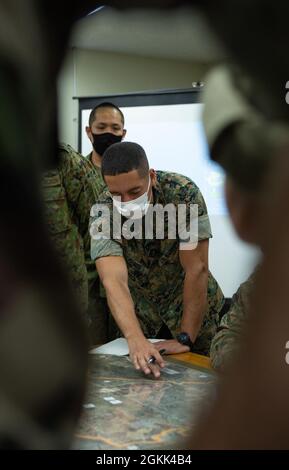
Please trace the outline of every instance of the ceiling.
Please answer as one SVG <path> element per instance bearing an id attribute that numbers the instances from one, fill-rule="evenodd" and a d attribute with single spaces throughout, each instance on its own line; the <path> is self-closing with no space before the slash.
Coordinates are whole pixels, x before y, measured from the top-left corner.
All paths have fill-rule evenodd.
<path id="1" fill-rule="evenodd" d="M 93 14 L 86 17 L 77 23 L 71 41 L 71 47 L 129 54 L 136 54 L 141 56 L 154 57 L 206 62 L 214 61 L 224 56 L 224 51 L 207 26 L 205 21 L 199 12 L 190 8 L 182 8 L 175 10 L 130 10 L 120 11 L 105 7 Z"/>

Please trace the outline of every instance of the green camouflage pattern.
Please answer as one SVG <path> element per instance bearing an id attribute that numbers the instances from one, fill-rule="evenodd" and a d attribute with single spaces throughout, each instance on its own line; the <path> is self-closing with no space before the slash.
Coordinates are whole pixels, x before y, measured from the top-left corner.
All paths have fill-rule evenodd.
<path id="1" fill-rule="evenodd" d="M 58 169 L 52 170 L 46 173 L 43 179 L 43 191 L 46 214 L 46 220 L 53 243 L 64 266 L 69 276 L 75 295 L 81 306 L 82 312 L 86 312 L 88 305 L 88 290 L 87 273 L 85 263 L 83 238 L 81 234 L 81 227 L 84 223 L 84 215 L 80 213 L 80 208 L 78 208 L 78 203 L 83 187 L 84 173 L 79 165 L 79 159 L 70 147 L 61 145 L 59 148 L 60 163 Z"/>
<path id="2" fill-rule="evenodd" d="M 256 270 L 248 279 L 248 280 L 241 284 L 239 288 L 232 298 L 232 305 L 228 312 L 222 317 L 218 331 L 211 343 L 210 357 L 213 368 L 217 370 L 222 370 L 230 364 L 238 350 L 243 337 L 243 331 L 247 321 L 250 305 L 250 301 L 256 278 Z"/>
<path id="3" fill-rule="evenodd" d="M 100 294 L 100 283 L 95 264 L 90 255 L 90 244 L 89 223 L 91 207 L 96 203 L 105 186 L 100 169 L 95 167 L 89 158 L 85 158 L 68 145 L 60 144 L 59 149 L 60 164 L 57 170 L 48 172 L 45 176 L 43 185 L 48 225 L 55 246 L 68 272 L 77 297 L 81 304 L 82 311 L 86 313 L 89 329 L 90 341 L 92 345 L 107 341 L 109 334 L 109 312 L 106 301 Z"/>
<path id="4" fill-rule="evenodd" d="M 183 310 L 183 288 L 185 274 L 179 260 L 179 238 L 170 240 L 166 237 L 168 230 L 167 217 L 165 217 L 165 236 L 163 240 L 154 239 L 150 240 L 136 239 L 126 240 L 123 236 L 121 240 L 92 240 L 91 247 L 91 255 L 93 260 L 105 256 L 124 256 L 127 264 L 129 276 L 129 287 L 135 306 L 136 313 L 146 337 L 154 338 L 165 323 L 174 337 L 179 331 Z M 199 241 L 208 239 L 212 237 L 210 224 L 205 203 L 199 188 L 187 177 L 177 174 L 157 171 L 157 184 L 154 190 L 154 204 L 172 204 L 176 205 L 181 204 L 198 204 L 198 222 L 199 230 L 198 237 Z M 208 308 L 198 337 L 195 343 L 195 351 L 204 354 L 208 354 L 211 340 L 216 331 L 218 323 L 218 315 L 224 304 L 224 296 L 218 284 L 209 271 L 208 288 Z M 111 209 L 111 200 L 104 196 L 102 202 L 108 204 Z M 92 222 L 98 217 L 94 217 Z"/>
<path id="5" fill-rule="evenodd" d="M 92 162 L 92 153 L 84 158 L 87 163 L 87 167 L 89 168 L 88 172 L 88 176 L 94 189 L 94 203 L 98 200 L 100 196 L 106 188 L 106 185 L 103 179 L 100 168 L 95 166 Z M 85 256 L 89 282 L 98 279 L 98 274 L 95 266 L 95 262 L 91 259 L 90 252 L 90 235 L 86 224 L 85 233 Z M 91 206 L 89 209 L 89 215 L 90 213 Z"/>
<path id="6" fill-rule="evenodd" d="M 90 321 L 90 339 L 92 345 L 98 345 L 113 339 L 116 338 L 114 322 L 110 314 L 106 299 L 105 291 L 100 281 L 95 265 L 95 261 L 91 259 L 90 252 L 90 242 L 91 242 L 89 230 L 87 230 L 85 236 L 85 258 L 88 277 L 88 317 Z M 102 195 L 106 188 L 106 185 L 103 179 L 100 168 L 95 166 L 92 161 L 92 152 L 84 159 L 88 162 L 90 169 L 89 175 L 92 181 L 95 193 L 95 201 L 99 200 L 100 195 Z"/>

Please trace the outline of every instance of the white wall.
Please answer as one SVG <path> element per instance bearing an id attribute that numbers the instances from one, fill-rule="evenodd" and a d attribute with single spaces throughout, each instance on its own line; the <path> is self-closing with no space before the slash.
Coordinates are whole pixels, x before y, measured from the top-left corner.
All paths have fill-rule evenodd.
<path id="1" fill-rule="evenodd" d="M 193 63 L 189 61 L 142 57 L 138 56 L 108 52 L 75 49 L 69 51 L 59 79 L 58 91 L 59 95 L 59 132 L 61 141 L 71 144 L 74 148 L 78 148 L 78 100 L 73 100 L 73 96 L 82 97 L 97 96 L 113 94 L 120 94 L 139 91 L 182 88 L 190 88 L 193 82 L 202 80 L 208 67 L 205 63 Z"/>
<path id="2" fill-rule="evenodd" d="M 236 233 L 229 217 L 225 215 L 210 215 L 210 219 L 213 237 L 210 241 L 209 250 L 209 263 L 210 269 L 222 288 L 225 296 L 230 297 L 235 293 L 240 284 L 247 279 L 252 272 L 260 256 L 260 252 L 256 248 L 245 243 L 240 240 Z"/>

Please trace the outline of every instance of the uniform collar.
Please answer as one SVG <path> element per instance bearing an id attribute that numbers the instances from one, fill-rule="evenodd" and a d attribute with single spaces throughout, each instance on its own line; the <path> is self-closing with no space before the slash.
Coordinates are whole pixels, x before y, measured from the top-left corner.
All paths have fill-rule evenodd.
<path id="1" fill-rule="evenodd" d="M 155 187 L 153 187 L 153 205 L 159 204 L 166 205 L 166 202 L 163 190 L 159 180 L 159 176 L 157 171 L 157 181 Z"/>
<path id="2" fill-rule="evenodd" d="M 92 158 L 93 154 L 93 152 L 89 153 L 91 154 L 88 154 L 86 158 L 91 164 L 95 170 L 96 171 L 98 171 L 101 175 L 101 168 L 94 165 Z"/>

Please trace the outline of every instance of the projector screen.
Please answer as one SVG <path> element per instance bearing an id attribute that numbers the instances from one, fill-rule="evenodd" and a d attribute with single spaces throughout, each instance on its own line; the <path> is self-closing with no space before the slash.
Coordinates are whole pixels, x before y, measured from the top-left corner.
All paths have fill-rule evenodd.
<path id="1" fill-rule="evenodd" d="M 85 156 L 91 152 L 92 147 L 84 129 L 88 125 L 89 115 L 93 107 L 103 101 L 109 101 L 119 105 L 125 116 L 126 141 L 136 142 L 144 148 L 149 159 L 150 167 L 159 170 L 175 172 L 188 176 L 199 186 L 206 202 L 212 227 L 213 238 L 210 242 L 210 251 L 209 255 L 210 269 L 222 288 L 225 295 L 230 297 L 251 272 L 256 262 L 257 250 L 240 241 L 235 234 L 228 215 L 224 197 L 224 174 L 221 168 L 210 160 L 207 144 L 202 122 L 202 112 L 203 106 L 200 100 L 200 92 L 196 90 L 161 92 L 149 94 L 123 95 L 119 97 L 106 97 L 91 99 L 80 99 L 80 121 L 79 136 L 80 146 L 79 151 Z"/>

